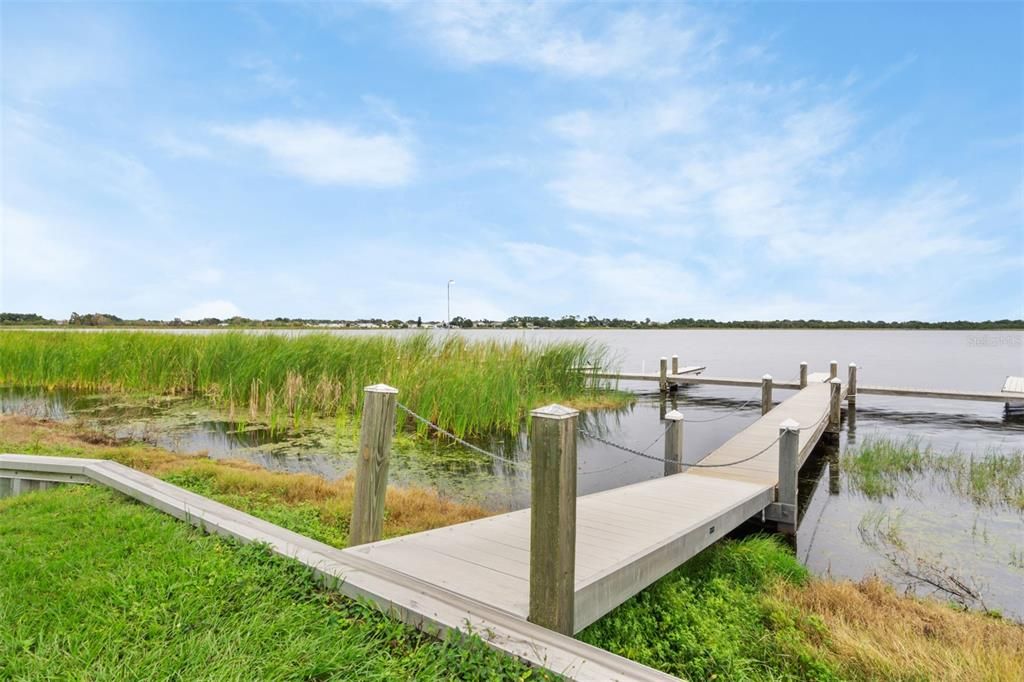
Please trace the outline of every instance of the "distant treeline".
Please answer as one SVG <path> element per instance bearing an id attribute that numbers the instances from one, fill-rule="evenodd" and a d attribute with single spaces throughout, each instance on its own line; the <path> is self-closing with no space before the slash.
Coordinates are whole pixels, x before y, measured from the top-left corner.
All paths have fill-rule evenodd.
<path id="1" fill-rule="evenodd" d="M 1007 319 L 983 321 L 872 321 L 800 319 L 720 321 L 707 318 L 677 318 L 667 322 L 654 321 L 649 318 L 642 320 L 568 315 L 560 318 L 541 316 L 514 316 L 502 321 L 484 319 L 476 320 L 458 316 L 451 320 L 451 326 L 460 328 L 567 329 L 676 329 L 699 328 L 772 329 L 954 329 L 977 330 L 1024 330 L 1024 319 Z M 349 320 L 276 317 L 272 319 L 258 320 L 238 316 L 226 319 L 210 317 L 199 320 L 170 320 L 124 319 L 109 313 L 72 314 L 66 322 L 46 318 L 34 313 L 0 313 L 0 326 L 44 326 L 101 327 L 177 328 L 192 327 L 269 328 L 365 328 L 392 329 L 445 327 L 445 322 L 372 318 Z"/>

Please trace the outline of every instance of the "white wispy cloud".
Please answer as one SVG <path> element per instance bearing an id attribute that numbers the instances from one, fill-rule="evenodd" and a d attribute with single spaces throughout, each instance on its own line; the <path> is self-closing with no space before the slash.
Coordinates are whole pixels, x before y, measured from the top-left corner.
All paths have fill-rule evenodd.
<path id="1" fill-rule="evenodd" d="M 177 317 L 183 320 L 199 320 L 207 318 L 229 319 L 232 317 L 242 315 L 241 309 L 229 300 L 212 300 L 210 301 L 202 301 L 190 306 L 181 312 Z"/>
<path id="2" fill-rule="evenodd" d="M 73 281 L 82 275 L 90 262 L 90 252 L 76 235 L 75 227 L 3 203 L 0 207 L 0 221 L 3 227 L 0 233 L 0 242 L 2 254 L 0 278 L 7 284 L 21 283 L 35 285 L 41 285 Z"/>
<path id="3" fill-rule="evenodd" d="M 407 137 L 383 133 L 367 134 L 350 128 L 317 121 L 273 119 L 267 119 L 252 123 L 217 126 L 212 129 L 216 134 L 235 143 L 262 150 L 280 171 L 315 184 L 326 185 L 377 186 L 382 187 L 404 185 L 413 179 L 416 168 L 416 159 Z"/>
<path id="4" fill-rule="evenodd" d="M 163 132 L 154 137 L 153 144 L 173 158 L 182 158 L 207 159 L 213 156 L 212 151 L 205 143 L 196 139 L 187 139 L 176 134 L 168 132 Z"/>
<path id="5" fill-rule="evenodd" d="M 468 0 L 461 2 L 390 3 L 386 5 L 409 16 L 416 31 L 441 48 L 447 57 L 466 64 L 513 64 L 572 77 L 625 76 L 635 78 L 660 77 L 677 73 L 685 55 L 691 62 L 705 56 L 691 53 L 698 36 L 707 30 L 697 15 L 677 7 L 671 12 L 614 12 L 609 19 L 596 7 L 545 2 L 488 2 L 481 0 Z"/>
<path id="6" fill-rule="evenodd" d="M 252 53 L 248 53 L 238 57 L 235 62 L 240 68 L 248 72 L 257 83 L 273 91 L 284 92 L 292 90 L 298 82 L 286 73 L 284 69 L 274 60 L 266 56 Z"/>

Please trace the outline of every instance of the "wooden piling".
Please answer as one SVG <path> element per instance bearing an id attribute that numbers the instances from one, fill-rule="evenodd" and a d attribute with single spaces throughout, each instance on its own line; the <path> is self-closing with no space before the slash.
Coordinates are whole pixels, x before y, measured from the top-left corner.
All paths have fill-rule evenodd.
<path id="1" fill-rule="evenodd" d="M 841 382 L 837 377 L 830 380 L 830 405 L 828 421 L 826 432 L 837 437 L 840 430 L 840 413 L 841 391 Z"/>
<path id="2" fill-rule="evenodd" d="M 671 363 L 672 374 L 676 376 L 679 372 L 679 356 L 674 354 L 671 358 L 672 364 Z"/>
<path id="3" fill-rule="evenodd" d="M 850 362 L 848 369 L 847 400 L 850 404 L 856 402 L 857 382 L 857 366 L 855 362 Z"/>
<path id="4" fill-rule="evenodd" d="M 795 534 L 797 523 L 798 499 L 799 445 L 799 423 L 791 419 L 787 419 L 779 425 L 779 468 L 777 494 L 777 507 L 779 522 L 779 531 L 790 534 Z"/>
<path id="5" fill-rule="evenodd" d="M 660 358 L 659 379 L 659 390 L 663 393 L 667 392 L 668 388 L 667 374 L 668 360 L 665 356 Z"/>
<path id="6" fill-rule="evenodd" d="M 769 373 L 762 376 L 761 407 L 762 416 L 766 414 L 772 409 L 772 390 L 773 378 Z"/>
<path id="7" fill-rule="evenodd" d="M 834 360 L 830 362 L 830 369 L 829 374 L 830 380 L 837 378 L 838 374 L 838 361 Z"/>
<path id="8" fill-rule="evenodd" d="M 664 457 L 665 461 L 664 472 L 666 476 L 682 472 L 683 452 L 684 418 L 683 414 L 674 409 L 665 415 L 665 419 L 669 424 L 664 439 Z"/>
<path id="9" fill-rule="evenodd" d="M 799 378 L 799 383 L 801 388 L 806 388 L 808 383 L 808 363 L 805 361 L 800 363 Z"/>
<path id="10" fill-rule="evenodd" d="M 576 490 L 576 439 L 578 411 L 555 404 L 533 410 L 530 438 L 531 454 L 531 511 L 529 607 L 528 621 L 570 636 L 574 633 L 575 584 Z"/>
<path id="11" fill-rule="evenodd" d="M 397 397 L 398 390 L 382 383 L 364 388 L 364 402 L 360 433 L 360 444 L 356 463 L 355 486 L 350 530 L 349 547 L 381 540 L 392 437 L 394 432 Z"/>

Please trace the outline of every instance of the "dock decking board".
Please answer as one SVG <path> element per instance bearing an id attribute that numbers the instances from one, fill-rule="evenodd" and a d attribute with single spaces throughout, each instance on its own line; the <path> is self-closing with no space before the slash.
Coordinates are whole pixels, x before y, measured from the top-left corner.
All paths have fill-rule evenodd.
<path id="1" fill-rule="evenodd" d="M 577 498 L 577 545 L 575 630 L 581 630 L 775 501 L 775 489 L 778 479 L 778 448 L 775 444 L 780 423 L 791 418 L 804 427 L 799 436 L 801 461 L 805 460 L 826 427 L 830 392 L 827 374 L 811 374 L 808 387 L 797 392 L 704 458 L 700 464 L 729 464 L 768 448 L 754 460 L 720 468 L 688 468 L 683 472 Z M 355 547 L 344 551 L 457 592 L 467 598 L 484 602 L 522 619 L 528 617 L 529 591 L 530 509 L 526 509 L 488 518 Z"/>

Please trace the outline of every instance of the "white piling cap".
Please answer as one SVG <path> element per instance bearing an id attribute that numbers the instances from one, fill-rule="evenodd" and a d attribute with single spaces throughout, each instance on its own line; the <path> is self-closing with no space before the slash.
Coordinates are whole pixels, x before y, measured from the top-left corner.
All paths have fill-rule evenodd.
<path id="1" fill-rule="evenodd" d="M 832 378 L 830 381 L 831 384 L 840 384 L 842 383 L 840 379 L 837 376 L 836 378 Z"/>
<path id="2" fill-rule="evenodd" d="M 677 410 L 672 410 L 665 415 L 664 419 L 671 421 L 684 421 L 684 415 Z"/>
<path id="3" fill-rule="evenodd" d="M 857 367 L 857 364 L 854 362 L 850 362 L 848 367 L 855 368 Z"/>
<path id="4" fill-rule="evenodd" d="M 530 416 L 556 420 L 562 420 L 577 416 L 579 414 L 578 410 L 557 404 L 552 404 L 532 410 Z"/>
<path id="5" fill-rule="evenodd" d="M 780 430 L 794 431 L 799 429 L 800 425 L 795 419 L 789 418 L 780 423 L 779 426 Z"/>
<path id="6" fill-rule="evenodd" d="M 397 394 L 399 391 L 395 388 L 382 383 L 373 385 L 364 388 L 364 392 L 387 393 Z"/>
<path id="7" fill-rule="evenodd" d="M 771 381 L 773 377 L 769 374 L 764 374 L 762 378 L 763 381 Z"/>

